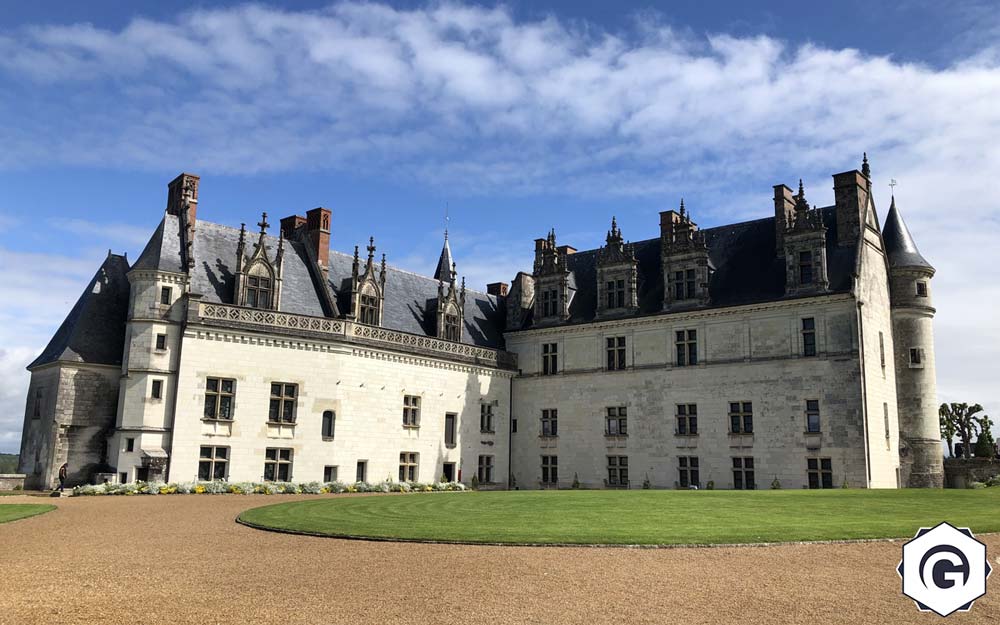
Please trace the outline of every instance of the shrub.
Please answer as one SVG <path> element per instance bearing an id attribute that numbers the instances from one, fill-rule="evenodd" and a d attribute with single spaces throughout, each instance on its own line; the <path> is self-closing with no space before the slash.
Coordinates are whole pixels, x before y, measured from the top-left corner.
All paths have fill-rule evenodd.
<path id="1" fill-rule="evenodd" d="M 647 473 L 644 479 L 643 483 L 642 484 L 642 489 L 648 490 L 651 489 L 651 483 Z"/>
<path id="2" fill-rule="evenodd" d="M 574 476 L 573 481 L 571 487 L 573 489 L 580 489 L 581 485 L 579 481 L 577 473 L 574 473 Z"/>
<path id="3" fill-rule="evenodd" d="M 23 485 L 19 484 L 18 484 L 14 486 L 13 490 L 15 491 L 19 491 L 23 490 Z"/>
<path id="4" fill-rule="evenodd" d="M 471 479 L 471 486 L 472 490 L 478 490 L 479 484 L 478 476 L 477 475 L 473 475 Z"/>
<path id="5" fill-rule="evenodd" d="M 841 489 L 848 489 L 849 487 L 849 483 L 845 476 Z"/>
<path id="6" fill-rule="evenodd" d="M 772 482 L 770 486 L 770 489 L 776 490 L 780 490 L 782 488 L 780 482 L 777 477 L 775 477 Z"/>
<path id="7" fill-rule="evenodd" d="M 984 482 L 974 481 L 969 484 L 969 488 L 974 489 L 982 489 L 987 488 L 987 486 Z"/>
<path id="8" fill-rule="evenodd" d="M 1000 486 L 1000 475 L 994 475 L 988 479 L 985 483 L 986 483 L 987 487 L 993 487 Z"/>
<path id="9" fill-rule="evenodd" d="M 706 490 L 714 490 L 715 485 L 714 480 L 709 480 L 706 484 Z"/>

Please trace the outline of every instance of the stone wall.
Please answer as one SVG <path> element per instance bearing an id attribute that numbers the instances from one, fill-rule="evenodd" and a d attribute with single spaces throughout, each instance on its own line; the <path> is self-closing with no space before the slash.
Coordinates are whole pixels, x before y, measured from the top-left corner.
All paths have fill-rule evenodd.
<path id="1" fill-rule="evenodd" d="M 985 482 L 991 478 L 1000 474 L 1000 462 L 994 459 L 984 458 L 972 458 L 967 460 L 956 458 L 948 458 L 943 462 L 944 472 L 944 486 L 948 488 L 967 488 L 973 482 Z"/>
<path id="2" fill-rule="evenodd" d="M 27 476 L 23 474 L 0 474 L 0 491 L 9 490 L 22 490 L 25 486 L 25 480 Z"/>

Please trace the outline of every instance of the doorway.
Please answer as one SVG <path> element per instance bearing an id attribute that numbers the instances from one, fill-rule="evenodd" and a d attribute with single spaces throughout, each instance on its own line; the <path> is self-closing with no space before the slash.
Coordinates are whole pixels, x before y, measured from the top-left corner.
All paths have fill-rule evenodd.
<path id="1" fill-rule="evenodd" d="M 443 477 L 446 482 L 455 482 L 455 463 L 451 462 L 452 463 L 443 463 Z"/>

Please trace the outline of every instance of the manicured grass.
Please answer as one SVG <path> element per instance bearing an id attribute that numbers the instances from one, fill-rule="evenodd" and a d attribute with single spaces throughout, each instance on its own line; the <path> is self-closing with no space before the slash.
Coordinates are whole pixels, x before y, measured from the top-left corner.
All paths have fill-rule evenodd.
<path id="1" fill-rule="evenodd" d="M 239 520 L 259 526 L 327 535 L 491 543 L 654 544 L 701 544 L 774 542 L 903 537 L 912 536 L 918 528 L 948 521 L 977 533 L 1000 531 L 1000 488 L 972 490 L 930 490 L 724 491 L 531 491 L 418 494 L 328 498 L 271 505 L 244 511 Z"/>
<path id="2" fill-rule="evenodd" d="M 55 509 L 55 506 L 44 504 L 0 504 L 0 524 L 45 513 Z"/>

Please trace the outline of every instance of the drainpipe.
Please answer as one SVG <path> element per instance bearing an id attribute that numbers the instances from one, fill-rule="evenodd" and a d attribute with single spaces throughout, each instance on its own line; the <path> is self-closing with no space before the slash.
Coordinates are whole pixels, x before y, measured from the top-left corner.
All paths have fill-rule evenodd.
<path id="1" fill-rule="evenodd" d="M 857 304 L 859 336 L 859 351 L 861 375 L 862 409 L 865 448 L 864 449 L 865 461 L 867 477 L 867 487 L 871 488 L 871 478 L 872 480 L 870 458 L 868 416 L 866 375 L 866 367 L 864 349 L 864 326 L 862 312 L 863 302 L 859 300 Z"/>
<path id="2" fill-rule="evenodd" d="M 511 490 L 512 462 L 512 440 L 514 417 L 513 394 L 513 384 L 514 376 L 512 375 L 509 379 L 509 396 L 508 437 L 508 475 L 507 490 Z"/>

